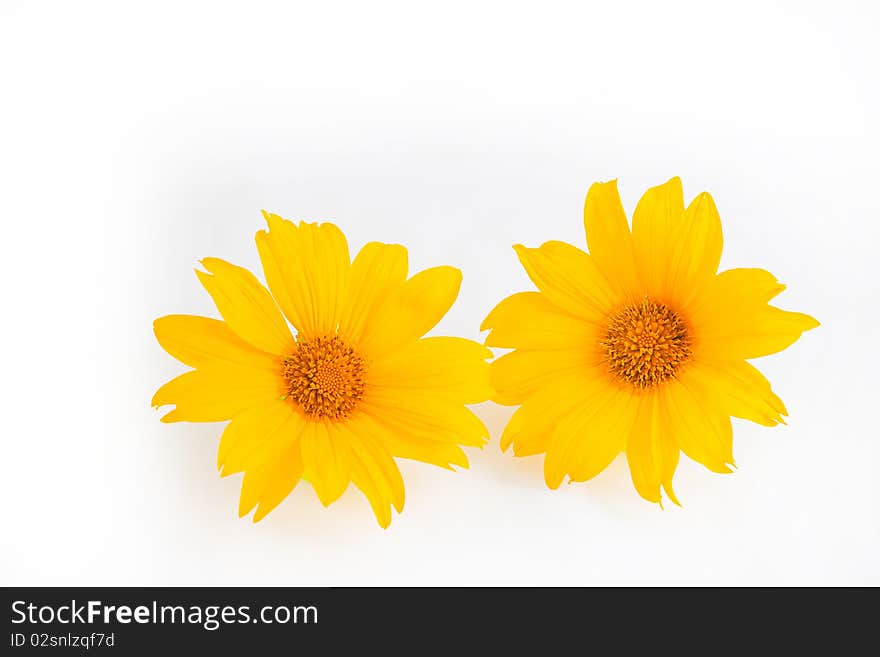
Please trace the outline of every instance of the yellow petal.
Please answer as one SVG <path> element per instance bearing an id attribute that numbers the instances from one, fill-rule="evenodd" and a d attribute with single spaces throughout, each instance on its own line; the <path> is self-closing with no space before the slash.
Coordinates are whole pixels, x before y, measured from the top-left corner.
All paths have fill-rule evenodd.
<path id="1" fill-rule="evenodd" d="M 262 478 L 265 483 L 260 483 L 258 478 L 257 487 L 263 488 L 257 499 L 259 505 L 253 518 L 253 522 L 258 522 L 283 501 L 290 494 L 301 479 L 303 470 L 301 451 L 298 444 L 294 444 L 287 447 L 276 461 L 265 464 L 258 477 Z M 244 483 L 243 485 L 242 496 L 244 496 Z"/>
<path id="2" fill-rule="evenodd" d="M 521 292 L 508 297 L 500 302 L 490 313 L 482 323 L 481 330 L 492 329 L 486 339 L 486 345 L 492 347 L 527 349 L 568 349 L 598 343 L 598 330 L 595 325 L 566 313 L 552 303 L 541 292 Z"/>
<path id="3" fill-rule="evenodd" d="M 505 451 L 512 443 L 515 456 L 529 456 L 547 451 L 553 432 L 563 419 L 573 413 L 584 404 L 597 389 L 604 390 L 607 385 L 604 378 L 597 375 L 596 367 L 589 369 L 576 369 L 565 372 L 560 372 L 554 380 L 532 391 L 523 401 L 522 405 L 514 414 L 504 431 L 501 440 L 501 448 Z"/>
<path id="4" fill-rule="evenodd" d="M 687 306 L 700 292 L 703 288 L 711 283 L 719 265 L 723 243 L 720 217 L 712 197 L 704 192 L 697 196 L 687 208 L 671 234 L 671 247 L 668 252 L 666 282 L 667 294 L 674 295 L 675 302 L 681 307 Z"/>
<path id="5" fill-rule="evenodd" d="M 482 446 L 488 437 L 488 431 L 480 420 L 469 410 L 459 402 L 452 402 L 447 399 L 422 391 L 397 388 L 384 388 L 370 387 L 366 391 L 358 406 L 373 419 L 380 419 L 386 422 L 394 422 L 405 428 L 404 432 L 433 438 L 434 440 L 472 446 Z"/>
<path id="6" fill-rule="evenodd" d="M 623 449 L 629 432 L 635 420 L 637 399 L 633 394 L 610 385 L 605 385 L 596 389 L 594 394 L 584 397 L 582 402 L 555 427 L 548 447 L 544 465 L 545 480 L 549 488 L 557 488 L 566 474 L 570 474 L 572 481 L 585 481 L 604 470 Z"/>
<path id="7" fill-rule="evenodd" d="M 628 391 L 618 391 L 604 407 L 597 407 L 593 413 L 581 412 L 579 416 L 573 415 L 566 419 L 564 426 L 560 425 L 559 432 L 570 431 L 579 436 L 567 456 L 569 477 L 574 482 L 587 481 L 603 471 L 617 456 L 625 448 L 628 437 L 636 420 L 639 397 Z"/>
<path id="8" fill-rule="evenodd" d="M 594 360 L 586 349 L 575 349 L 543 350 L 515 350 L 493 361 L 490 366 L 490 380 L 495 392 L 493 399 L 496 403 L 507 405 L 521 404 L 528 396 L 540 389 L 554 384 L 561 376 L 591 367 Z"/>
<path id="9" fill-rule="evenodd" d="M 753 366 L 743 361 L 697 361 L 689 367 L 689 376 L 708 394 L 715 400 L 714 404 L 733 416 L 747 419 L 766 426 L 773 426 L 784 422 L 782 416 L 787 414 L 784 404 L 772 391 L 769 381 Z"/>
<path id="10" fill-rule="evenodd" d="M 654 299 L 667 299 L 668 264 L 671 258 L 673 243 L 673 232 L 680 222 L 685 211 L 681 181 L 678 177 L 674 177 L 665 184 L 649 189 L 641 198 L 634 211 L 632 235 L 635 258 L 641 281 L 648 296 Z"/>
<path id="11" fill-rule="evenodd" d="M 332 422 L 310 421 L 305 423 L 301 439 L 302 458 L 304 465 L 304 476 L 313 486 L 322 504 L 327 506 L 340 497 L 350 483 L 351 461 L 350 448 L 343 435 Z"/>
<path id="12" fill-rule="evenodd" d="M 335 333 L 348 297 L 348 287 L 351 265 L 345 235 L 334 225 L 329 223 L 317 224 L 301 222 L 298 226 L 276 215 L 264 213 L 270 230 L 257 232 L 256 240 L 267 282 L 272 293 L 288 320 L 306 339 Z"/>
<path id="13" fill-rule="evenodd" d="M 596 183 L 591 186 L 586 197 L 584 212 L 585 231 L 590 254 L 619 297 L 626 299 L 638 298 L 640 291 L 634 257 L 632 239 L 628 223 L 617 188 L 617 180 L 604 183 Z"/>
<path id="14" fill-rule="evenodd" d="M 765 270 L 757 268 L 733 268 L 719 273 L 713 280 L 706 292 L 688 309 L 692 312 L 722 312 L 727 310 L 728 314 L 736 315 L 744 309 L 762 306 L 784 290 L 786 286 L 779 282 L 773 274 Z"/>
<path id="15" fill-rule="evenodd" d="M 373 313 L 387 298 L 391 291 L 403 285 L 407 276 L 408 258 L 406 249 L 401 245 L 372 242 L 365 245 L 356 256 L 352 264 L 349 294 L 340 319 L 340 332 L 351 345 L 357 346 L 363 336 L 364 329 Z"/>
<path id="16" fill-rule="evenodd" d="M 611 286 L 601 273 L 591 257 L 579 249 L 563 242 L 550 241 L 535 249 L 516 244 L 514 247 L 523 266 L 531 279 L 548 300 L 570 314 L 593 322 L 602 321 L 616 304 L 616 296 Z"/>
<path id="17" fill-rule="evenodd" d="M 256 370 L 241 369 L 233 374 L 201 370 L 190 371 L 169 381 L 156 392 L 151 402 L 154 407 L 173 404 L 177 407 L 162 418 L 162 422 L 175 422 L 179 421 L 202 422 L 225 421 L 247 409 L 280 396 L 281 392 L 280 377 L 266 375 Z"/>
<path id="18" fill-rule="evenodd" d="M 386 528 L 391 520 L 389 505 L 393 505 L 398 512 L 402 512 L 405 499 L 403 479 L 397 466 L 386 447 L 373 436 L 382 431 L 362 414 L 351 422 L 345 424 L 345 430 L 351 449 L 351 474 L 353 483 L 365 494 L 381 527 Z"/>
<path id="19" fill-rule="evenodd" d="M 273 441 L 288 442 L 295 438 L 295 434 L 287 435 L 283 431 L 292 430 L 301 431 L 303 421 L 297 413 L 292 403 L 276 399 L 271 399 L 237 414 L 225 428 L 221 437 L 217 458 L 217 463 L 224 476 L 246 470 L 251 458 L 259 453 L 260 449 Z"/>
<path id="20" fill-rule="evenodd" d="M 802 313 L 786 311 L 765 303 L 785 288 L 770 273 L 759 269 L 736 269 L 723 272 L 714 278 L 711 284 L 691 305 L 687 311 L 695 330 L 696 347 L 700 354 L 713 360 L 751 359 L 775 353 L 788 347 L 800 337 L 802 333 L 820 325 L 815 319 Z"/>
<path id="21" fill-rule="evenodd" d="M 392 291 L 384 302 L 372 313 L 364 327 L 361 349 L 370 359 L 377 359 L 419 338 L 436 325 L 449 309 L 457 297 L 462 279 L 461 272 L 453 267 L 444 266 L 428 269 L 420 272 Z"/>
<path id="22" fill-rule="evenodd" d="M 439 397 L 443 397 L 462 404 L 478 403 L 486 400 L 493 394 L 489 382 L 489 366 L 486 360 L 492 357 L 492 351 L 471 340 L 452 337 L 432 337 L 413 341 L 394 353 L 371 364 L 369 372 L 369 386 L 380 388 L 422 390 Z"/>
<path id="23" fill-rule="evenodd" d="M 154 332 L 161 346 L 171 355 L 189 366 L 204 369 L 232 369 L 249 368 L 265 370 L 267 372 L 280 372 L 280 361 L 276 357 L 257 349 L 239 337 L 222 321 L 199 316 L 181 315 L 170 315 L 154 320 Z"/>
<path id="24" fill-rule="evenodd" d="M 467 469 L 469 465 L 467 457 L 461 448 L 456 444 L 445 442 L 437 442 L 423 436 L 414 435 L 410 433 L 403 433 L 406 429 L 395 429 L 396 433 L 388 430 L 384 435 L 382 442 L 395 457 L 409 459 L 434 465 L 448 469 L 453 469 L 452 466 L 457 466 Z M 385 424 L 378 421 L 377 424 Z"/>
<path id="25" fill-rule="evenodd" d="M 677 381 L 660 386 L 657 392 L 660 396 L 661 426 L 669 431 L 671 436 L 686 455 L 714 472 L 723 473 L 731 472 L 728 464 L 734 464 L 732 452 L 732 429 L 729 416 L 722 410 L 711 405 L 711 399 L 687 372 L 683 372 Z"/>
<path id="26" fill-rule="evenodd" d="M 274 354 L 284 354 L 290 350 L 294 343 L 293 337 L 275 301 L 252 273 L 245 269 L 216 258 L 205 258 L 202 263 L 209 273 L 196 271 L 198 277 L 211 296 L 229 328 L 240 337 L 259 349 Z"/>
<path id="27" fill-rule="evenodd" d="M 368 403 L 366 408 L 361 404 L 352 418 L 353 430 L 361 431 L 354 425 L 365 422 L 371 428 L 370 433 L 395 457 L 411 459 L 450 469 L 454 464 L 467 469 L 469 463 L 464 453 L 455 441 L 455 436 L 448 433 L 439 434 L 432 423 L 416 422 L 407 417 L 383 412 L 381 407 L 370 408 Z"/>
<path id="28" fill-rule="evenodd" d="M 742 358 L 751 359 L 779 352 L 792 344 L 805 332 L 819 326 L 819 322 L 813 317 L 803 313 L 783 310 L 773 306 L 768 306 L 752 316 L 752 326 L 740 326 L 736 332 L 732 331 L 726 334 L 728 353 L 741 354 Z"/>
<path id="29" fill-rule="evenodd" d="M 675 504 L 679 504 L 673 489 L 672 480 L 679 461 L 679 448 L 671 433 L 672 428 L 663 423 L 660 396 L 654 392 L 649 392 L 640 398 L 635 423 L 627 441 L 626 454 L 633 483 L 639 494 L 646 500 L 657 503 L 661 502 L 661 485 L 667 495 Z"/>
<path id="30" fill-rule="evenodd" d="M 358 413 L 369 417 L 369 421 L 382 431 L 377 431 L 378 437 L 393 456 L 417 460 L 449 468 L 453 465 L 468 467 L 467 459 L 458 444 L 482 446 L 489 433 L 480 420 L 464 407 L 446 402 L 433 402 L 430 397 L 407 395 L 405 399 L 387 391 L 382 399 L 371 400 L 369 387 L 367 393 L 358 405 Z"/>
<path id="31" fill-rule="evenodd" d="M 505 426 L 502 433 L 499 446 L 503 452 L 507 450 L 526 429 L 528 412 L 522 404 L 513 414 Z M 546 447 L 543 447 L 539 452 L 545 451 Z"/>
<path id="32" fill-rule="evenodd" d="M 244 516 L 259 504 L 253 519 L 256 523 L 278 505 L 294 488 L 301 478 L 303 467 L 299 442 L 304 423 L 302 417 L 295 413 L 288 413 L 287 417 L 278 425 L 270 429 L 259 447 L 253 452 L 245 470 L 239 505 L 239 515 Z M 224 470 L 224 475 L 231 473 Z"/>

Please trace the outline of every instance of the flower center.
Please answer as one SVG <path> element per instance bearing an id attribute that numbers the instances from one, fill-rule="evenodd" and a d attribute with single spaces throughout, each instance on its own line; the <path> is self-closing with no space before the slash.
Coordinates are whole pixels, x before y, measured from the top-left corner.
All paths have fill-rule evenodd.
<path id="1" fill-rule="evenodd" d="M 363 396 L 365 365 L 363 358 L 337 336 L 315 338 L 308 341 L 298 342 L 296 352 L 283 360 L 283 376 L 285 380 L 287 397 L 298 403 L 305 413 L 314 418 L 342 419 L 349 416 L 359 399 Z"/>
<path id="2" fill-rule="evenodd" d="M 606 354 L 610 372 L 626 382 L 640 389 L 650 388 L 673 376 L 679 367 L 691 354 L 691 344 L 686 325 L 680 316 L 667 305 L 645 299 L 639 304 L 626 307 L 611 318 L 604 339 L 600 344 Z"/>

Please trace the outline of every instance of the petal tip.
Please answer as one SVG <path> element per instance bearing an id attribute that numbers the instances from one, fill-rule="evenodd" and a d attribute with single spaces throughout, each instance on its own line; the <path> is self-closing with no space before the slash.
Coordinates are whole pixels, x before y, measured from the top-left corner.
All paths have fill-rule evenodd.
<path id="1" fill-rule="evenodd" d="M 662 486 L 667 496 L 672 503 L 681 508 L 682 506 L 676 495 L 671 483 L 666 484 L 665 482 Z"/>
<path id="2" fill-rule="evenodd" d="M 173 423 L 181 421 L 176 406 L 174 408 L 160 418 L 161 423 Z M 160 406 L 170 405 L 174 402 L 168 402 L 166 401 L 154 406 L 158 411 Z"/>
<path id="3" fill-rule="evenodd" d="M 544 475 L 545 483 L 549 489 L 554 490 L 558 489 L 565 478 L 565 473 L 559 472 L 561 473 L 550 472 L 546 466 L 546 458 L 545 460 Z"/>
<path id="4" fill-rule="evenodd" d="M 452 277 L 457 279 L 460 284 L 463 279 L 463 275 L 462 270 L 455 266 L 448 265 L 443 266 L 446 268 Z"/>
<path id="5" fill-rule="evenodd" d="M 636 491 L 644 500 L 654 504 L 660 504 L 661 500 L 660 487 L 658 483 L 655 491 L 652 486 L 648 486 L 649 490 L 645 490 L 645 486 L 636 486 Z"/>
<path id="6" fill-rule="evenodd" d="M 257 509 L 252 518 L 252 522 L 256 524 L 263 520 L 275 507 L 268 507 L 264 504 L 260 504 Z"/>

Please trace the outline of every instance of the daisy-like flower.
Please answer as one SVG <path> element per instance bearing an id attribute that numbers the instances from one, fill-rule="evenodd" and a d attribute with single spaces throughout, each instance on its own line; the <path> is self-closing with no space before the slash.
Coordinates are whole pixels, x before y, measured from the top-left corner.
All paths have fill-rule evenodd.
<path id="1" fill-rule="evenodd" d="M 457 269 L 445 266 L 428 269 L 407 278 L 407 252 L 403 246 L 373 242 L 364 246 L 352 262 L 344 234 L 333 224 L 294 223 L 264 212 L 269 228 L 255 236 L 269 291 L 247 270 L 215 258 L 205 258 L 197 275 L 215 303 L 223 320 L 175 314 L 157 319 L 154 326 L 158 341 L 167 352 L 193 369 L 162 386 L 151 401 L 154 406 L 177 405 L 161 421 L 213 422 L 230 420 L 221 437 L 217 461 L 223 475 L 244 472 L 239 511 L 242 517 L 256 507 L 255 523 L 278 505 L 302 479 L 308 480 L 325 506 L 338 499 L 352 482 L 366 495 L 382 528 L 390 525 L 392 505 L 399 513 L 404 505 L 404 482 L 393 457 L 409 458 L 445 467 L 468 465 L 460 445 L 482 446 L 489 435 L 480 420 L 464 406 L 489 399 L 488 364 L 492 352 L 475 342 L 455 337 L 423 337 L 448 311 L 458 294 L 462 276 Z"/>
<path id="2" fill-rule="evenodd" d="M 646 501 L 661 502 L 661 488 L 678 505 L 672 482 L 681 452 L 714 472 L 727 473 L 733 465 L 731 415 L 773 427 L 787 411 L 764 376 L 746 361 L 783 350 L 819 322 L 804 314 L 782 310 L 767 303 L 785 287 L 763 269 L 732 269 L 717 274 L 722 248 L 721 222 L 711 195 L 702 192 L 685 209 L 680 179 L 675 179 L 647 191 L 635 207 L 631 231 L 614 182 L 593 184 L 587 195 L 584 214 L 588 253 L 566 243 L 551 240 L 538 248 L 514 247 L 524 268 L 539 291 L 514 294 L 498 304 L 483 323 L 488 346 L 515 349 L 491 363 L 490 377 L 499 403 L 519 406 L 502 435 L 501 446 L 505 451 L 512 443 L 517 457 L 545 453 L 544 469 L 547 486 L 556 489 L 567 475 L 571 481 L 586 481 L 603 471 L 621 451 L 625 452 L 635 488 Z"/>

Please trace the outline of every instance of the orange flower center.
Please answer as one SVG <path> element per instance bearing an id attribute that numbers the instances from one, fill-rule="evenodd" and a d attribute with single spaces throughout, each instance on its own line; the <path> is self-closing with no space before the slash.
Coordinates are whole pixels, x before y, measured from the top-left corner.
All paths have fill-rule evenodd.
<path id="1" fill-rule="evenodd" d="M 287 396 L 299 405 L 306 414 L 314 418 L 342 419 L 349 416 L 364 392 L 365 364 L 363 358 L 337 336 L 315 338 L 309 341 L 297 342 L 296 352 L 283 360 L 283 375 L 286 385 Z"/>
<path id="2" fill-rule="evenodd" d="M 691 344 L 686 326 L 681 317 L 666 304 L 654 302 L 645 299 L 639 304 L 626 307 L 611 318 L 604 339 L 600 344 L 606 354 L 610 372 L 626 382 L 640 389 L 648 389 L 673 376 L 682 363 L 691 356 Z"/>

